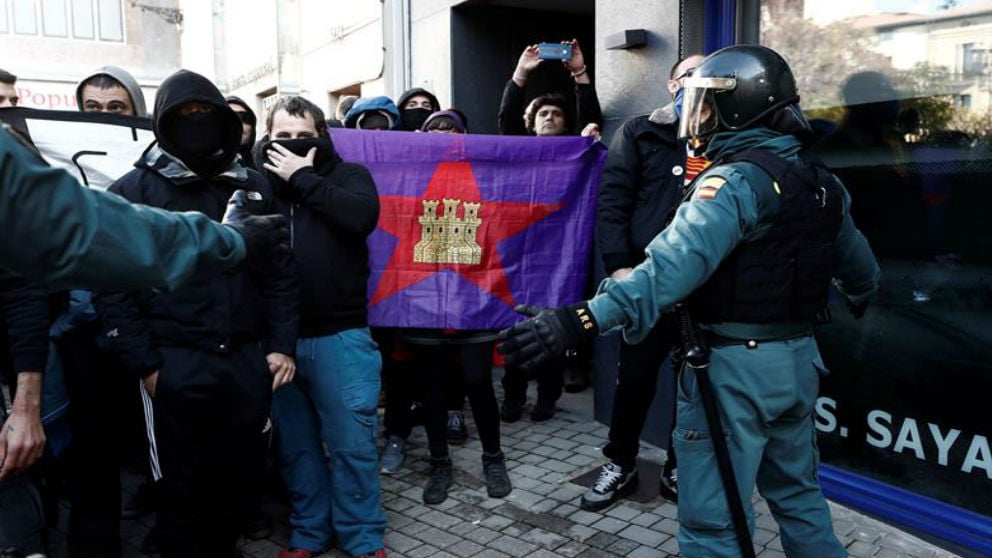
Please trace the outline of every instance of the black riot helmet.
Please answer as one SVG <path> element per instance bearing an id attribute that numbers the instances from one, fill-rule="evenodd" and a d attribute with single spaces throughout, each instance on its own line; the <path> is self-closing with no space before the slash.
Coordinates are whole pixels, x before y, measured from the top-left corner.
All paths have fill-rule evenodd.
<path id="1" fill-rule="evenodd" d="M 708 137 L 712 133 L 723 130 L 738 131 L 757 125 L 774 112 L 783 107 L 796 104 L 799 99 L 795 79 L 786 61 L 776 52 L 766 47 L 755 45 L 734 45 L 712 53 L 685 78 L 682 116 L 678 136 L 683 139 Z"/>

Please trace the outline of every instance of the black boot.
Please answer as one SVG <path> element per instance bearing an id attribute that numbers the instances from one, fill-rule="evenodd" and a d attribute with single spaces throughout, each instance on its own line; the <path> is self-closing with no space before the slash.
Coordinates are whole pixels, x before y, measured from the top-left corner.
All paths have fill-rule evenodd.
<path id="1" fill-rule="evenodd" d="M 483 453 L 482 460 L 488 495 L 494 498 L 501 498 L 506 496 L 512 491 L 513 487 L 507 472 L 504 455 L 501 451 L 495 454 Z"/>
<path id="2" fill-rule="evenodd" d="M 452 463 L 449 457 L 442 458 L 430 458 L 431 467 L 428 481 L 424 489 L 423 496 L 424 504 L 433 505 L 439 504 L 447 499 L 449 489 L 453 483 Z"/>
<path id="3" fill-rule="evenodd" d="M 512 423 L 519 421 L 523 414 L 523 409 L 525 402 L 525 397 L 510 396 L 508 393 L 505 397 L 500 410 L 500 417 L 503 422 Z"/>
<path id="4" fill-rule="evenodd" d="M 530 415 L 533 422 L 541 422 L 553 418 L 556 409 L 554 400 L 544 399 L 539 397 L 532 410 Z"/>

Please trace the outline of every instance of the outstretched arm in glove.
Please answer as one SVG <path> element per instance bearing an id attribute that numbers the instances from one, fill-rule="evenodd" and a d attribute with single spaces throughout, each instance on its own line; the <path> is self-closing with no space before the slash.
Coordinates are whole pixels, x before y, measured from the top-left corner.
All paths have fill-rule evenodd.
<path id="1" fill-rule="evenodd" d="M 553 358 L 564 355 L 565 351 L 590 341 L 599 333 L 599 328 L 587 304 L 583 302 L 569 306 L 552 309 L 543 309 L 529 305 L 518 306 L 514 309 L 528 318 L 501 332 L 497 349 L 502 354 L 506 355 L 506 364 L 526 370 L 538 368 Z"/>

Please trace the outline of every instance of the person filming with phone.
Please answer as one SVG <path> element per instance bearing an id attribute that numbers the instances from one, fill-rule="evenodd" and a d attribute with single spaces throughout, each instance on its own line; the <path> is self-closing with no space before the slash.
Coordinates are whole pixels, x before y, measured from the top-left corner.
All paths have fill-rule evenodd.
<path id="1" fill-rule="evenodd" d="M 568 41 L 530 45 L 524 48 L 512 77 L 505 85 L 498 119 L 500 135 L 531 135 L 542 137 L 581 135 L 599 139 L 599 128 L 602 123 L 602 114 L 597 96 L 578 39 Z M 527 400 L 528 379 L 537 379 L 537 398 L 531 410 L 530 419 L 535 422 L 546 421 L 554 416 L 557 403 L 567 385 L 588 384 L 586 373 L 581 364 L 564 360 L 543 366 L 527 374 L 512 366 L 506 367 L 502 382 L 505 396 L 499 413 L 503 422 L 512 423 L 522 419 Z M 574 101 L 560 92 L 540 91 L 535 80 L 528 91 L 527 83 L 534 70 L 543 64 L 555 64 L 559 62 L 571 76 L 575 85 Z"/>
<path id="2" fill-rule="evenodd" d="M 505 86 L 498 116 L 499 132 L 503 135 L 532 135 L 541 136 L 578 135 L 598 137 L 602 118 L 601 108 L 578 39 L 556 43 L 543 43 L 527 46 L 520 56 L 512 77 Z M 532 71 L 543 63 L 559 61 L 575 81 L 575 103 L 559 92 L 545 92 L 535 97 L 526 105 L 528 79 Z"/>

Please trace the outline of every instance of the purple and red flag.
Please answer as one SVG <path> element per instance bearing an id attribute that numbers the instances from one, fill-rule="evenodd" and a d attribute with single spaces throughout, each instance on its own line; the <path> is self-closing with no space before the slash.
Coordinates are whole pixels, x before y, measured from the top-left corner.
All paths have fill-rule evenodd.
<path id="1" fill-rule="evenodd" d="M 581 300 L 588 275 L 595 213 L 596 191 L 606 152 L 601 143 L 579 137 L 547 138 L 504 136 L 384 132 L 330 129 L 335 148 L 344 160 L 364 164 L 373 175 L 380 197 L 381 211 L 377 230 L 369 237 L 371 277 L 369 284 L 369 322 L 375 326 L 472 330 L 501 329 L 520 319 L 512 310 L 517 303 L 552 307 Z"/>

